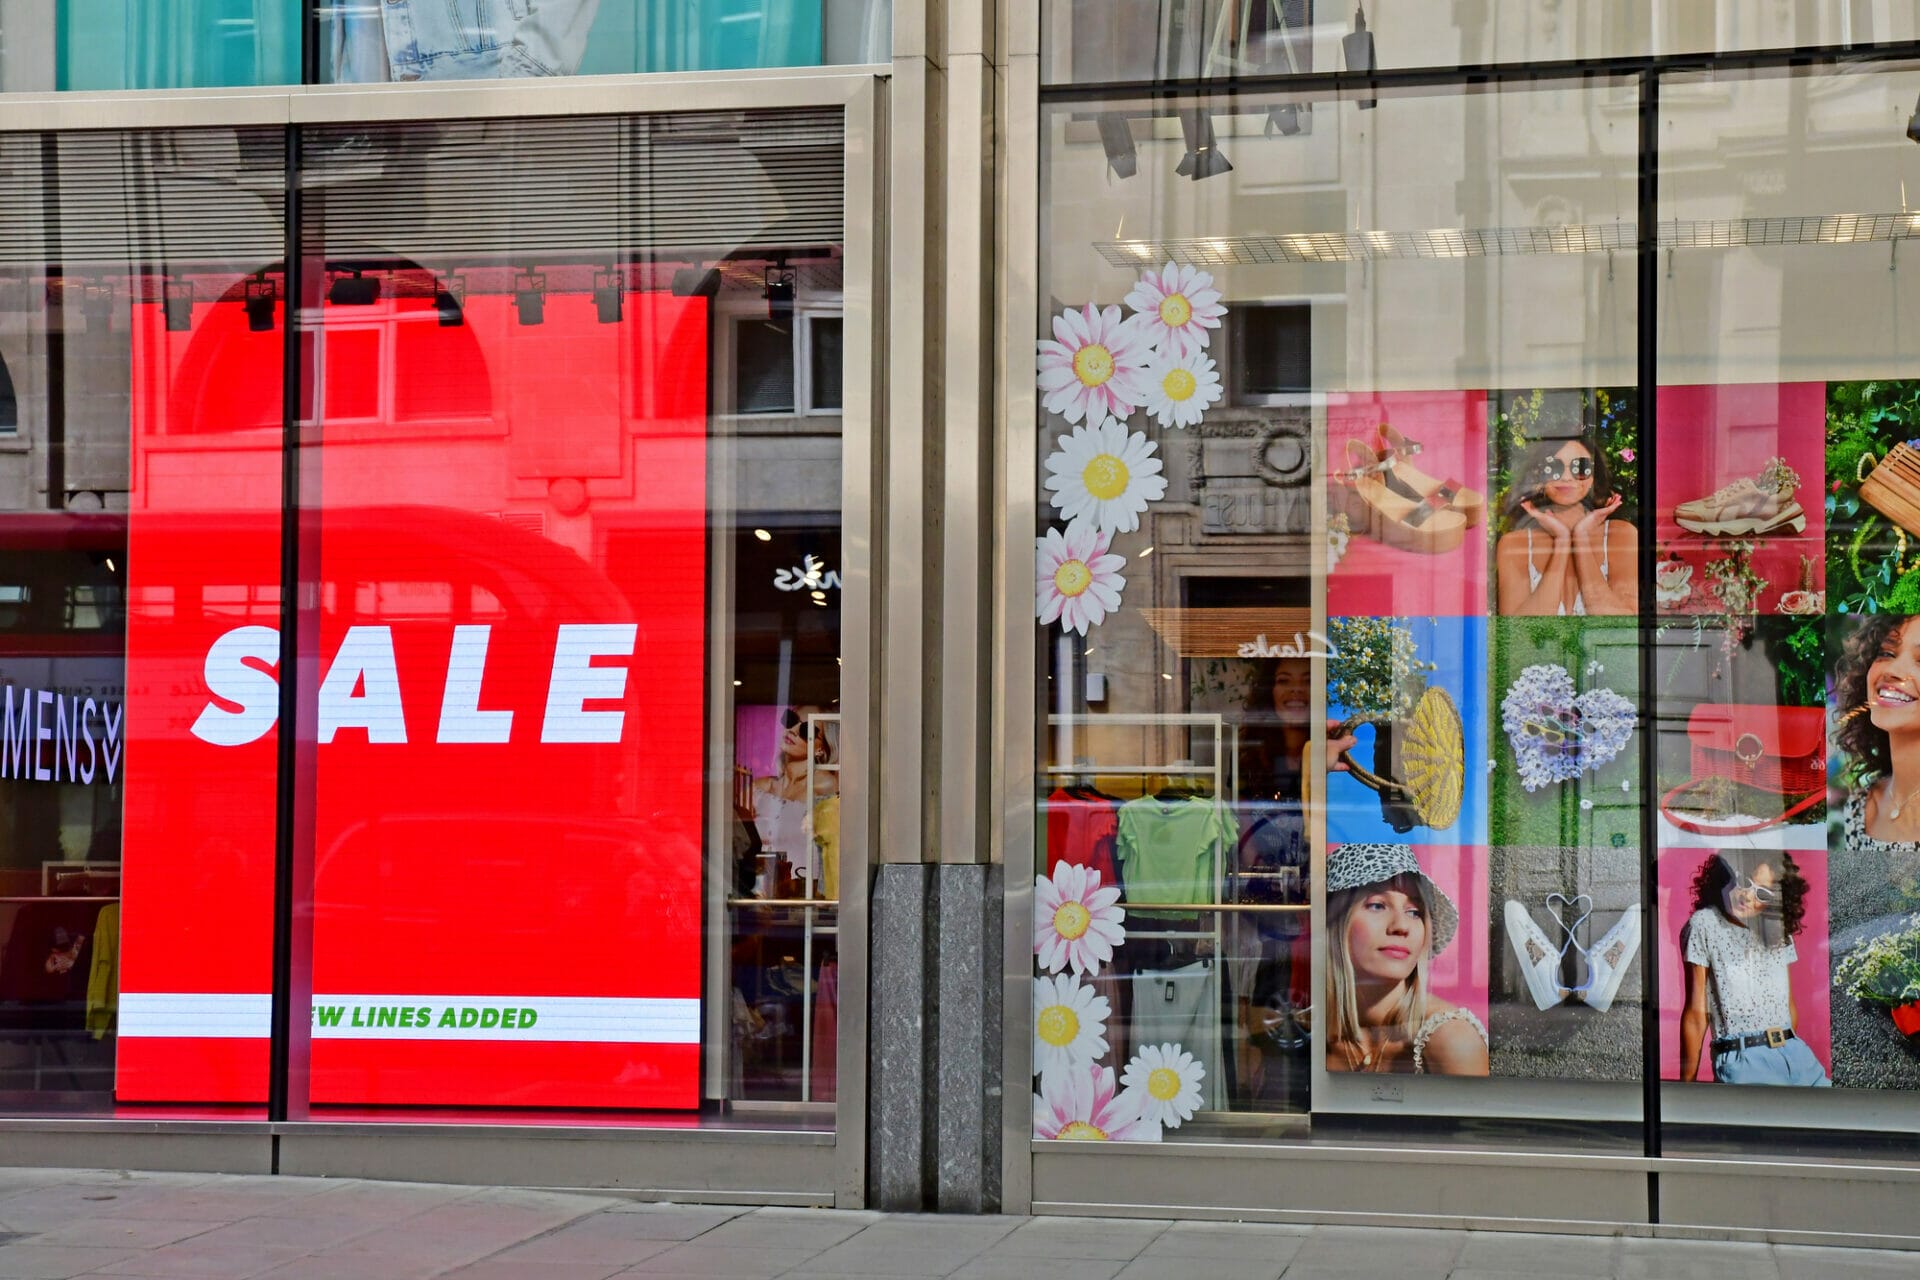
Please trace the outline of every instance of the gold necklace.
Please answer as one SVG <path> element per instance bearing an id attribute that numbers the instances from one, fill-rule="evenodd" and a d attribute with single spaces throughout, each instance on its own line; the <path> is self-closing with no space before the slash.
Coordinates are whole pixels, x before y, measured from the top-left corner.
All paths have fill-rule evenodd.
<path id="1" fill-rule="evenodd" d="M 1897 821 L 1906 805 L 1912 801 L 1916 796 L 1920 796 L 1920 786 L 1916 786 L 1913 790 L 1909 791 L 1903 798 L 1892 805 L 1890 812 L 1890 819 Z M 1888 780 L 1890 794 L 1892 783 L 1892 778 L 1890 774 Z"/>

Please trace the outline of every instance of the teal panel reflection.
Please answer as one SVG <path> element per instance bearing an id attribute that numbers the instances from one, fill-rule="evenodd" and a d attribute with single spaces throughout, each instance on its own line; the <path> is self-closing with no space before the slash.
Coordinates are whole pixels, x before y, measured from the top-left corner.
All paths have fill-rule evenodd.
<path id="1" fill-rule="evenodd" d="M 601 5 L 580 70 L 584 74 L 729 70 L 821 65 L 824 60 L 822 0 L 632 0 L 626 3 L 607 0 Z"/>
<path id="2" fill-rule="evenodd" d="M 61 0 L 58 9 L 56 88 L 63 90 L 206 88 L 297 83 L 300 77 L 299 0 Z"/>

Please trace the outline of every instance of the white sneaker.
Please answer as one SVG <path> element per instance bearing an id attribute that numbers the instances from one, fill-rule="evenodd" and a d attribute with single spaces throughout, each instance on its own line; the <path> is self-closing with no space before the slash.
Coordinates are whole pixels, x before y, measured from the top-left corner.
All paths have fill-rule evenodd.
<path id="1" fill-rule="evenodd" d="M 1504 919 L 1508 941 L 1519 963 L 1530 993 L 1537 1007 L 1543 1011 L 1563 1001 L 1567 994 L 1559 979 L 1561 951 L 1554 947 L 1523 905 L 1509 898 L 1504 904 Z"/>
<path id="2" fill-rule="evenodd" d="M 1587 986 L 1580 993 L 1585 1002 L 1597 1012 L 1604 1012 L 1611 1006 L 1640 943 L 1640 904 L 1635 904 L 1627 909 L 1620 918 L 1588 953 L 1589 979 Z"/>

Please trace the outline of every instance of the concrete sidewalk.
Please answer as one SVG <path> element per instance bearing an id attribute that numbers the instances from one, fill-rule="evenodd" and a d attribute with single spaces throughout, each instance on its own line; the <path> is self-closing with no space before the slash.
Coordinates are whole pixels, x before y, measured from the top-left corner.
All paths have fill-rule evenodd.
<path id="1" fill-rule="evenodd" d="M 1909 1277 L 1920 1273 L 1920 1254 L 1700 1241 L 1109 1219 L 964 1217 L 648 1204 L 599 1195 L 351 1180 L 0 1169 L 0 1277 L 56 1280 L 85 1275 L 216 1280 L 262 1276 L 295 1280 L 605 1280 L 609 1277 L 955 1277 L 959 1280 L 1057 1280 L 1390 1277 L 1394 1280 L 1583 1277 L 1727 1277 L 1731 1280 L 1830 1280 L 1835 1277 Z"/>

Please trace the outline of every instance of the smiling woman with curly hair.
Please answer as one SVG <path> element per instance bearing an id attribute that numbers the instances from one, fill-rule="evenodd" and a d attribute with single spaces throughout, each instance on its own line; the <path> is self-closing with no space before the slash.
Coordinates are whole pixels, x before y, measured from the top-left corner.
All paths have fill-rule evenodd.
<path id="1" fill-rule="evenodd" d="M 1848 850 L 1910 851 L 1920 846 L 1920 618 L 1904 615 L 1867 615 L 1845 642 L 1835 669 L 1835 694 L 1840 712 L 1835 740 L 1847 758 L 1848 775 L 1856 780 L 1846 803 L 1843 825 Z"/>

